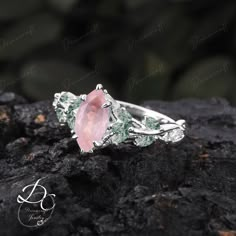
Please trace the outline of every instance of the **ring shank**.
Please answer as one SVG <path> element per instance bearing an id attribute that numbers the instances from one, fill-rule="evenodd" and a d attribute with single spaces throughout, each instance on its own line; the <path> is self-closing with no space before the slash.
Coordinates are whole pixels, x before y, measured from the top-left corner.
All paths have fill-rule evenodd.
<path id="1" fill-rule="evenodd" d="M 117 101 L 120 105 L 126 108 L 131 114 L 135 116 L 140 117 L 140 118 L 145 116 L 152 117 L 155 119 L 160 120 L 164 120 L 166 122 L 171 123 L 175 123 L 175 121 L 169 117 L 163 114 L 141 106 L 126 102 L 122 101 Z"/>

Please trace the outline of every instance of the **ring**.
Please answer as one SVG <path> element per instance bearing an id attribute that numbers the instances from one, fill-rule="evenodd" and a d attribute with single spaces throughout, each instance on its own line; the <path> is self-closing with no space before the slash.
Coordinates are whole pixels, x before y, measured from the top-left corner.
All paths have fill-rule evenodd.
<path id="1" fill-rule="evenodd" d="M 92 152 L 96 149 L 105 147 L 110 144 L 114 144 L 117 145 L 123 142 L 132 142 L 135 146 L 144 147 L 150 145 L 157 140 L 161 140 L 167 143 L 176 143 L 183 139 L 185 135 L 185 120 L 178 120 L 176 121 L 165 115 L 155 111 L 133 104 L 113 99 L 102 85 L 98 84 L 95 89 L 87 95 L 83 94 L 78 97 L 70 92 L 55 93 L 53 104 L 57 117 L 61 125 L 68 125 L 71 130 L 72 138 L 76 138 L 78 144 L 82 153 Z"/>

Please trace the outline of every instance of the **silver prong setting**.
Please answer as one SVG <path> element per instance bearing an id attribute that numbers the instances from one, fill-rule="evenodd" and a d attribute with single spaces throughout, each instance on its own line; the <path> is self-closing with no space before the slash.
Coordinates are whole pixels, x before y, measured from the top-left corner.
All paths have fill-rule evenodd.
<path id="1" fill-rule="evenodd" d="M 107 130 L 112 130 L 113 126 L 113 123 L 112 123 L 108 126 Z"/>
<path id="2" fill-rule="evenodd" d="M 135 132 L 134 128 L 132 127 L 131 126 L 128 130 L 130 134 L 131 133 L 134 134 Z"/>
<path id="3" fill-rule="evenodd" d="M 81 155 L 82 154 L 86 153 L 85 152 L 84 150 L 80 148 Z"/>
<path id="4" fill-rule="evenodd" d="M 82 101 L 86 101 L 87 95 L 85 94 L 81 94 L 83 95 L 80 95 Z"/>
<path id="5" fill-rule="evenodd" d="M 97 148 L 102 147 L 103 143 L 97 141 L 93 141 L 94 148 L 95 147 Z"/>
<path id="6" fill-rule="evenodd" d="M 55 93 L 54 96 L 55 99 L 58 99 L 60 97 L 60 93 Z"/>
<path id="7" fill-rule="evenodd" d="M 102 108 L 107 108 L 112 106 L 112 102 L 110 101 L 105 102 L 102 106 Z"/>
<path id="8" fill-rule="evenodd" d="M 96 90 L 100 90 L 103 89 L 103 85 L 101 84 L 97 84 L 96 86 Z"/>
<path id="9" fill-rule="evenodd" d="M 178 124 L 182 130 L 185 130 L 186 126 L 186 121 L 184 120 L 178 120 L 177 122 L 176 120 L 176 124 Z"/>
<path id="10" fill-rule="evenodd" d="M 103 143 L 106 143 L 115 133 L 114 132 L 110 132 L 110 133 L 104 136 L 103 139 Z"/>

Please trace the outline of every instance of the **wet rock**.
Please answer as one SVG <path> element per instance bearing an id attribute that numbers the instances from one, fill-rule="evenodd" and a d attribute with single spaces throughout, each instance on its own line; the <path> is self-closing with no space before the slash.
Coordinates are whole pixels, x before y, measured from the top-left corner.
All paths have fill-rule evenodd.
<path id="1" fill-rule="evenodd" d="M 11 92 L 7 92 L 1 93 L 0 91 L 0 105 L 8 105 L 21 104 L 26 103 L 26 99 L 25 99 L 22 97 Z"/>
<path id="2" fill-rule="evenodd" d="M 189 128 L 185 139 L 177 145 L 168 145 L 158 142 L 146 148 L 139 148 L 130 144 L 122 144 L 118 146 L 112 146 L 84 155 L 80 154 L 76 141 L 72 139 L 68 127 L 61 127 L 57 120 L 50 101 L 45 101 L 29 104 L 11 104 L 7 102 L 2 107 L 8 114 L 12 122 L 6 124 L 9 130 L 17 128 L 19 134 L 11 133 L 1 136 L 0 156 L 0 218 L 0 235 L 7 235 L 42 235 L 173 235 L 223 235 L 222 232 L 232 232 L 236 227 L 236 150 L 235 145 L 236 121 L 236 109 L 223 99 L 216 98 L 208 100 L 188 99 L 173 102 L 147 101 L 143 105 L 168 115 L 176 119 L 185 118 Z M 24 186 L 35 182 L 38 178 L 43 178 L 42 183 L 50 193 L 56 194 L 56 207 L 50 220 L 44 225 L 33 230 L 22 226 L 17 219 L 17 195 L 21 193 Z"/>

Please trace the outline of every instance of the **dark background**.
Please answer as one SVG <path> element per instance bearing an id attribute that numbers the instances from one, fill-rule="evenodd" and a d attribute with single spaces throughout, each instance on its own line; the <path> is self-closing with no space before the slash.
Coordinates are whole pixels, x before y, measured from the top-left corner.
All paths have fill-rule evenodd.
<path id="1" fill-rule="evenodd" d="M 0 0 L 0 90 L 16 92 L 26 97 L 31 101 L 46 99 L 52 99 L 54 93 L 64 90 L 71 91 L 77 94 L 90 92 L 97 83 L 102 83 L 115 98 L 136 102 L 152 99 L 172 100 L 187 97 L 198 97 L 202 98 L 215 97 L 226 97 L 232 104 L 236 104 L 235 81 L 235 72 L 234 68 L 236 51 L 236 1 L 212 1 L 175 0 L 169 1 L 161 0 L 79 0 Z"/>

